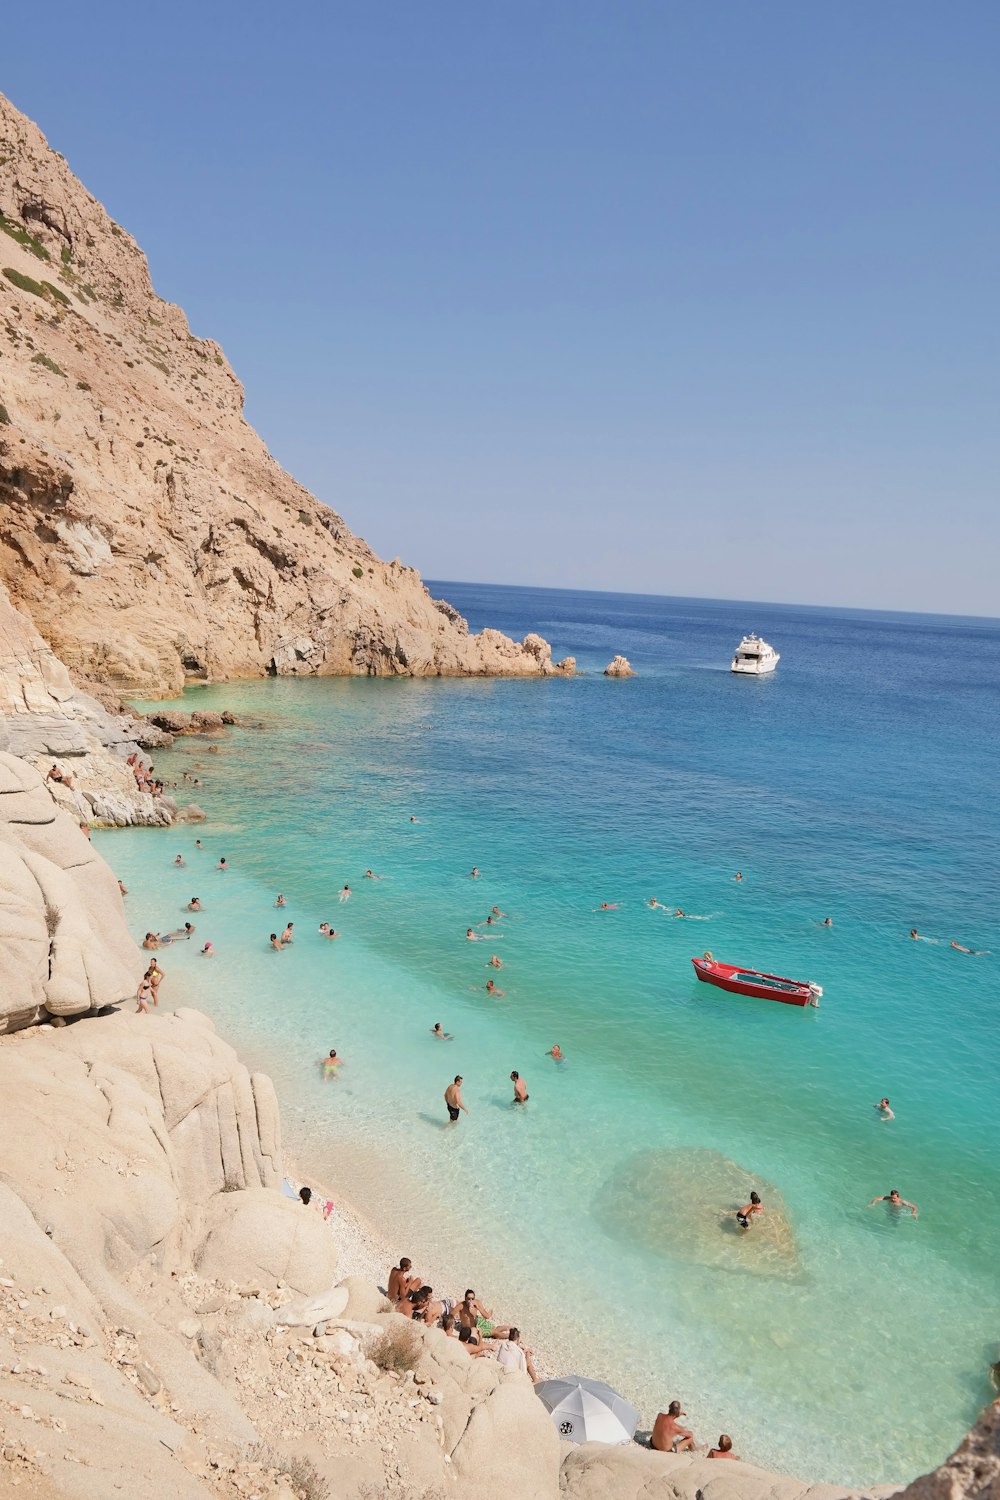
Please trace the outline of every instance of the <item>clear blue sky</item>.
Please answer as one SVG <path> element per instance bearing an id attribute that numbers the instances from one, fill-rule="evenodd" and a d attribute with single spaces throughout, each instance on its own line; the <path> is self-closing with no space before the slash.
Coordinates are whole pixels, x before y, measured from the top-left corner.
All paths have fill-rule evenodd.
<path id="1" fill-rule="evenodd" d="M 158 292 L 184 306 L 196 331 L 219 339 L 248 389 L 247 413 L 279 458 L 388 558 L 398 554 L 430 576 L 1000 615 L 1000 473 L 998 353 L 1000 10 L 995 0 L 869 0 L 825 5 L 777 0 L 522 0 L 274 5 L 176 1 L 169 6 L 53 1 L 40 19 L 27 4 L 4 10 L 2 86 L 148 252 Z"/>

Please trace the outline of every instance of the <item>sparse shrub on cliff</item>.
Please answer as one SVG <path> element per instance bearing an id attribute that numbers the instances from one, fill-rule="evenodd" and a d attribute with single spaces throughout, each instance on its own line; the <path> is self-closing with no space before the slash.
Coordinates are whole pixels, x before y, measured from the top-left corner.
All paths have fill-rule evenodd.
<path id="1" fill-rule="evenodd" d="M 69 297 L 60 289 L 48 281 L 43 281 L 41 284 L 45 292 L 56 298 L 56 300 L 67 307 L 72 306 Z"/>
<path id="2" fill-rule="evenodd" d="M 11 421 L 8 411 L 3 403 L 0 403 L 0 425 L 9 425 Z"/>
<path id="3" fill-rule="evenodd" d="M 84 391 L 89 391 L 92 389 L 90 384 L 85 381 L 77 381 L 77 389 Z"/>
<path id="4" fill-rule="evenodd" d="M 63 266 L 69 266 L 72 261 L 73 257 L 72 249 L 68 246 L 62 246 L 60 252 L 60 256 Z"/>
<path id="5" fill-rule="evenodd" d="M 49 252 L 44 246 L 21 225 L 8 219 L 0 211 L 0 229 L 10 237 L 27 249 L 38 258 L 47 261 L 51 259 Z"/>
<path id="6" fill-rule="evenodd" d="M 11 267 L 3 267 L 3 274 L 5 278 L 20 289 L 42 298 L 45 298 L 45 290 L 42 284 Z"/>
<path id="7" fill-rule="evenodd" d="M 401 1321 L 397 1326 L 392 1326 L 372 1342 L 367 1352 L 375 1364 L 383 1371 L 403 1374 L 416 1368 L 421 1354 L 422 1344 L 417 1331 Z"/>
<path id="8" fill-rule="evenodd" d="M 330 1500 L 330 1490 L 327 1482 L 317 1471 L 311 1462 L 299 1457 L 286 1457 L 265 1443 L 258 1443 L 249 1448 L 246 1455 L 247 1461 L 287 1477 L 296 1494 L 303 1500 Z"/>
<path id="9" fill-rule="evenodd" d="M 312 525 L 312 518 L 308 512 L 299 509 L 298 516 L 300 523 L 307 525 Z"/>
<path id="10" fill-rule="evenodd" d="M 363 568 L 359 565 L 355 565 L 352 569 L 352 573 L 357 578 L 362 578 L 364 574 Z"/>
<path id="11" fill-rule="evenodd" d="M 53 905 L 52 903 L 46 902 L 44 909 L 44 914 L 48 936 L 52 938 L 56 933 L 61 915 L 61 910 Z"/>
<path id="12" fill-rule="evenodd" d="M 32 358 L 32 362 L 41 365 L 52 373 L 65 378 L 65 373 L 51 357 L 44 353 L 38 352 Z"/>

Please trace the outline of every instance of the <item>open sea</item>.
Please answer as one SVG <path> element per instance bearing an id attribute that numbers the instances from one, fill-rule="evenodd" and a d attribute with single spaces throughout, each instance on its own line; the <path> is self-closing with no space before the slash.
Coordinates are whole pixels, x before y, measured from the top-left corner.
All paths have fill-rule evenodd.
<path id="1" fill-rule="evenodd" d="M 468 1285 L 545 1350 L 558 1370 L 607 1378 L 642 1409 L 644 1425 L 677 1396 L 701 1442 L 729 1431 L 741 1456 L 805 1477 L 863 1484 L 908 1479 L 942 1461 L 992 1394 L 987 1369 L 1000 1355 L 1000 822 L 1000 621 L 438 583 L 475 629 L 538 630 L 584 672 L 573 681 L 288 679 L 192 688 L 182 706 L 231 709 L 262 726 L 178 743 L 155 760 L 168 781 L 190 770 L 209 821 L 200 827 L 99 833 L 94 840 L 128 886 L 133 932 L 180 927 L 190 895 L 202 898 L 196 939 L 215 943 L 213 960 L 184 943 L 162 953 L 164 1004 L 194 1003 L 277 1082 L 292 1153 L 360 1205 L 437 1290 L 460 1295 Z M 696 981 L 689 959 L 709 948 L 719 958 L 822 984 L 817 1011 L 729 995 Z M 774 676 L 747 680 L 727 670 L 737 641 L 755 629 L 782 654 Z M 732 1211 L 756 1186 L 768 1213 L 746 1236 L 737 1235 Z M 442 1090 L 459 1072 L 470 1113 L 446 1129 Z M 917 1220 L 867 1203 L 894 1186 L 920 1207 Z M 631 658 L 635 680 L 605 680 L 601 670 L 617 651 Z M 333 1046 L 347 1059 L 336 1082 L 323 1082 L 318 1061 Z M 296 941 L 276 954 L 267 937 L 291 918 Z M 529 1105 L 512 1108 L 512 1068 L 528 1080 Z M 881 1121 L 872 1105 L 886 1093 L 896 1119 Z M 316 930 L 325 918 L 343 935 L 329 943 Z"/>

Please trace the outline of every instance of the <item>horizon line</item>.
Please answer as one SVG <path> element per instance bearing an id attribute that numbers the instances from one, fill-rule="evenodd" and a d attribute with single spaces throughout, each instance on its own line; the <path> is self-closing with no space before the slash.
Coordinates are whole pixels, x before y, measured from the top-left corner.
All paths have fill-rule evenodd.
<path id="1" fill-rule="evenodd" d="M 782 608 L 819 611 L 834 610 L 844 613 L 866 615 L 877 614 L 910 617 L 917 619 L 940 619 L 984 622 L 1000 625 L 1000 615 L 978 614 L 963 614 L 946 611 L 926 611 L 895 609 L 882 606 L 852 606 L 838 604 L 732 598 L 725 596 L 682 595 L 651 593 L 626 590 L 568 587 L 564 585 L 530 584 L 481 580 L 434 578 L 421 574 L 424 584 L 446 587 L 453 585 L 482 588 L 511 589 L 542 593 L 591 594 L 603 597 L 621 597 L 694 603 L 739 604 L 757 608 Z"/>

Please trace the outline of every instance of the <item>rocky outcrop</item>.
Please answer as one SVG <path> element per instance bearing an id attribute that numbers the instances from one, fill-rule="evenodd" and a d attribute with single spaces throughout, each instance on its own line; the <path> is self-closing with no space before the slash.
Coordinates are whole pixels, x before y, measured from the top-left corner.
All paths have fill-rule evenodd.
<path id="1" fill-rule="evenodd" d="M 49 782 L 53 797 L 79 822 L 100 822 L 118 826 L 130 824 L 162 825 L 171 822 L 172 804 L 140 792 L 125 759 L 154 738 L 168 741 L 170 737 L 130 716 L 110 712 L 93 697 L 75 688 L 65 667 L 23 612 L 15 608 L 6 587 L 0 582 L 0 750 L 28 759 L 45 775 L 55 761 L 68 773 L 68 782 Z"/>
<path id="2" fill-rule="evenodd" d="M 956 1451 L 936 1470 L 912 1482 L 902 1493 L 900 1500 L 1000 1500 L 1000 1401 L 996 1401 L 983 1412 L 979 1421 Z"/>
<path id="3" fill-rule="evenodd" d="M 76 819 L 56 806 L 37 773 L 21 759 L 0 752 L 0 1032 L 22 1028 L 46 1016 L 68 1017 L 114 1002 L 133 992 L 142 968 L 141 958 L 128 932 L 118 884 L 78 826 Z"/>
<path id="4" fill-rule="evenodd" d="M 143 252 L 79 182 L 33 124 L 0 95 L 0 576 L 72 674 L 149 695 L 175 693 L 189 680 L 267 674 L 546 675 L 555 671 L 547 644 L 532 635 L 523 646 L 490 629 L 473 636 L 457 611 L 430 596 L 414 570 L 397 561 L 384 564 L 341 518 L 283 472 L 243 417 L 243 390 L 217 343 L 193 335 L 181 310 L 155 296 Z"/>
<path id="5" fill-rule="evenodd" d="M 632 677 L 636 675 L 627 658 L 622 655 L 616 655 L 604 670 L 604 676 L 618 678 Z"/>

